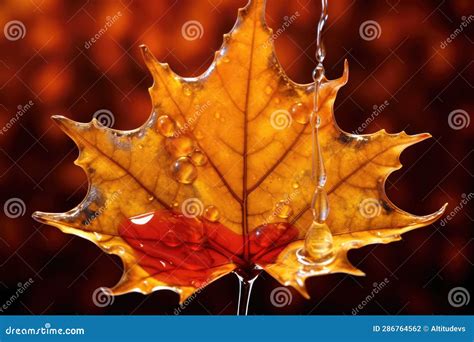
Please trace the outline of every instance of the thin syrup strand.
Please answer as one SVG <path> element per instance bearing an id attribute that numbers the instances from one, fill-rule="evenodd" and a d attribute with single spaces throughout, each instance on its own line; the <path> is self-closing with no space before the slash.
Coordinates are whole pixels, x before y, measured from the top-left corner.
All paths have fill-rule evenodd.
<path id="1" fill-rule="evenodd" d="M 324 223 L 328 215 L 329 205 L 325 188 L 327 177 L 319 139 L 319 128 L 321 121 L 319 113 L 320 109 L 320 97 L 319 95 L 321 86 L 324 81 L 325 77 L 324 61 L 326 54 L 322 36 L 323 31 L 328 18 L 328 5 L 327 0 L 321 0 L 322 7 L 321 12 L 321 16 L 318 24 L 317 33 L 316 59 L 318 63 L 313 72 L 314 88 L 315 86 L 314 97 L 314 107 L 311 117 L 312 139 L 312 178 L 316 186 L 312 199 L 313 219 L 319 223 Z"/>
<path id="2" fill-rule="evenodd" d="M 321 0 L 322 8 L 320 20 L 318 24 L 317 35 L 317 46 L 316 53 L 317 65 L 313 72 L 314 88 L 314 107 L 311 116 L 312 142 L 312 178 L 315 188 L 312 200 L 312 207 L 313 221 L 306 234 L 304 249 L 296 254 L 303 265 L 315 265 L 323 267 L 334 260 L 333 245 L 333 237 L 329 228 L 325 223 L 329 213 L 329 203 L 327 193 L 325 189 L 327 177 L 326 171 L 322 154 L 322 150 L 319 138 L 319 130 L 321 123 L 321 118 L 320 114 L 321 106 L 320 91 L 323 84 L 326 81 L 325 76 L 324 61 L 326 53 L 322 39 L 322 33 L 328 17 L 328 8 L 327 0 Z"/>

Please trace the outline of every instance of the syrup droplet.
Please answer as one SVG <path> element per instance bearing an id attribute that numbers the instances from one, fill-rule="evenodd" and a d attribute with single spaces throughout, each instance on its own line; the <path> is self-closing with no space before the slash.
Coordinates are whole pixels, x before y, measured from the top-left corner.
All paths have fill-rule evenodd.
<path id="1" fill-rule="evenodd" d="M 192 163 L 196 166 L 204 166 L 207 162 L 207 156 L 202 152 L 198 150 L 195 150 L 191 155 L 191 159 Z"/>
<path id="2" fill-rule="evenodd" d="M 221 114 L 218 112 L 215 113 L 215 118 L 218 119 L 221 117 Z"/>
<path id="3" fill-rule="evenodd" d="M 226 56 L 227 57 L 223 57 L 222 60 L 224 63 L 229 63 L 230 62 L 230 58 Z"/>
<path id="4" fill-rule="evenodd" d="M 177 161 L 173 163 L 172 170 L 173 175 L 175 179 L 179 182 L 183 184 L 192 184 L 196 179 L 198 175 L 197 169 L 192 163 L 189 158 L 185 157 L 181 157 Z"/>
<path id="5" fill-rule="evenodd" d="M 322 84 L 325 76 L 325 69 L 322 63 L 320 61 L 313 72 L 313 80 L 320 85 Z"/>
<path id="6" fill-rule="evenodd" d="M 297 190 L 295 189 L 298 189 L 300 186 L 300 184 L 296 182 L 292 185 L 293 189 Z"/>
<path id="7" fill-rule="evenodd" d="M 264 227 L 261 228 L 258 228 L 255 234 L 257 244 L 262 247 L 265 248 L 271 245 L 273 241 L 270 237 L 269 239 L 264 229 Z"/>
<path id="8" fill-rule="evenodd" d="M 172 119 L 165 115 L 160 117 L 159 117 L 157 122 L 157 126 L 159 133 L 166 137 L 172 137 L 175 133 L 176 126 Z"/>
<path id="9" fill-rule="evenodd" d="M 309 110 L 308 110 L 307 106 L 300 102 L 298 102 L 293 105 L 290 110 L 292 116 L 294 120 L 298 123 L 303 124 L 307 124 L 310 120 L 311 115 L 311 111 Z"/>
<path id="10" fill-rule="evenodd" d="M 315 192 L 313 198 L 312 202 L 312 206 L 313 216 L 315 220 L 316 221 L 320 223 L 324 223 L 326 220 L 329 214 L 329 202 L 327 194 L 322 188 L 318 187 Z"/>
<path id="11" fill-rule="evenodd" d="M 195 147 L 195 143 L 190 137 L 186 136 L 181 136 L 177 138 L 170 138 L 166 140 L 166 145 L 165 145 L 167 150 L 172 156 L 177 157 L 184 157 L 190 154 L 194 151 Z"/>
<path id="12" fill-rule="evenodd" d="M 273 91 L 273 88 L 270 86 L 266 86 L 265 91 L 265 92 L 267 95 L 271 95 Z"/>
<path id="13" fill-rule="evenodd" d="M 321 263 L 323 264 L 329 262 L 334 258 L 333 251 L 333 238 L 332 234 L 327 225 L 323 223 L 323 224 L 313 221 L 306 235 L 304 247 L 305 254 L 309 257 L 312 262 L 317 263 Z"/>
<path id="14" fill-rule="evenodd" d="M 286 219 L 287 218 L 291 215 L 293 211 L 291 207 L 287 202 L 288 201 L 279 201 L 275 206 L 275 214 L 280 218 Z"/>
<path id="15" fill-rule="evenodd" d="M 219 210 L 214 206 L 209 206 L 205 209 L 204 214 L 204 218 L 211 222 L 215 222 L 219 220 L 220 214 Z"/>
<path id="16" fill-rule="evenodd" d="M 255 241 L 260 247 L 267 248 L 274 245 L 276 241 L 278 241 L 287 228 L 283 225 L 279 224 L 272 224 L 270 225 L 266 225 L 262 226 L 255 231 Z"/>

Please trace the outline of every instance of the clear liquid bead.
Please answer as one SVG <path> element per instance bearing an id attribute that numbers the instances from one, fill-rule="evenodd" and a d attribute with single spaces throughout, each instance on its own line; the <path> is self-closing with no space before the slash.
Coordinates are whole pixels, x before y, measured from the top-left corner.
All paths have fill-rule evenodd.
<path id="1" fill-rule="evenodd" d="M 173 120 L 169 117 L 165 115 L 160 117 L 159 116 L 157 123 L 158 132 L 164 136 L 169 138 L 174 136 L 176 128 L 176 126 Z"/>
<path id="2" fill-rule="evenodd" d="M 183 157 L 174 162 L 171 169 L 173 176 L 178 183 L 187 184 L 192 184 L 196 179 L 198 175 L 197 169 L 192 163 L 189 158 Z"/>
<path id="3" fill-rule="evenodd" d="M 317 85 L 320 85 L 322 82 L 324 78 L 325 74 L 325 70 L 324 66 L 320 63 L 319 63 L 314 70 L 312 76 L 313 76 L 313 80 L 315 81 Z"/>
<path id="4" fill-rule="evenodd" d="M 205 209 L 204 214 L 204 218 L 211 222 L 216 222 L 219 220 L 220 214 L 220 213 L 217 207 L 213 206 L 209 206 Z"/>
<path id="5" fill-rule="evenodd" d="M 315 191 L 312 201 L 312 206 L 313 220 L 319 223 L 323 223 L 327 220 L 329 213 L 329 202 L 327 194 L 324 190 L 318 187 Z"/>
<path id="6" fill-rule="evenodd" d="M 331 232 L 328 226 L 324 223 L 320 223 L 313 221 L 306 235 L 304 246 L 304 250 L 306 258 L 312 263 L 317 264 L 327 264 L 333 261 L 334 257 L 333 250 L 333 237 Z"/>
<path id="7" fill-rule="evenodd" d="M 291 108 L 290 107 L 290 112 L 293 119 L 297 122 L 301 124 L 307 124 L 310 120 L 310 112 L 307 107 L 306 105 L 301 102 L 296 102 L 298 103 L 293 104 Z"/>

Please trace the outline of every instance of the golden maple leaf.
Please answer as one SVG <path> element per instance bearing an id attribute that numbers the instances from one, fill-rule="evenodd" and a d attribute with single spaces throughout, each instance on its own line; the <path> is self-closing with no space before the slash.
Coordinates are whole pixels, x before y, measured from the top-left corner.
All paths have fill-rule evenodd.
<path id="1" fill-rule="evenodd" d="M 179 293 L 181 302 L 199 288 L 240 267 L 259 266 L 283 284 L 293 286 L 307 298 L 304 282 L 308 276 L 339 272 L 362 275 L 347 259 L 347 250 L 375 243 L 386 243 L 400 239 L 402 233 L 431 223 L 442 215 L 444 208 L 431 215 L 419 217 L 400 210 L 385 196 L 384 183 L 389 174 L 400 168 L 399 154 L 409 146 L 425 139 L 430 135 L 387 134 L 384 130 L 368 136 L 348 134 L 338 127 L 333 116 L 333 107 L 338 89 L 348 81 L 348 65 L 346 60 L 343 77 L 330 81 L 325 79 L 320 90 L 320 143 L 328 174 L 327 187 L 331 212 L 326 222 L 334 237 L 334 261 L 323 267 L 303 264 L 297 257 L 297 251 L 303 248 L 305 235 L 313 219 L 310 208 L 314 188 L 311 181 L 311 157 L 312 149 L 310 117 L 313 102 L 314 84 L 296 84 L 287 77 L 275 55 L 271 31 L 264 22 L 265 0 L 250 0 L 248 5 L 239 11 L 238 20 L 232 31 L 224 36 L 224 43 L 207 71 L 197 78 L 183 78 L 155 59 L 146 47 L 142 47 L 144 57 L 155 83 L 150 89 L 154 109 L 147 123 L 134 131 L 120 131 L 101 126 L 96 120 L 86 124 L 59 117 L 52 117 L 79 147 L 80 154 L 76 163 L 86 171 L 90 184 L 88 194 L 81 204 L 67 213 L 57 214 L 36 212 L 34 216 L 37 220 L 92 241 L 106 252 L 120 255 L 125 268 L 122 280 L 111 290 L 115 295 L 135 291 L 146 293 L 165 288 Z"/>

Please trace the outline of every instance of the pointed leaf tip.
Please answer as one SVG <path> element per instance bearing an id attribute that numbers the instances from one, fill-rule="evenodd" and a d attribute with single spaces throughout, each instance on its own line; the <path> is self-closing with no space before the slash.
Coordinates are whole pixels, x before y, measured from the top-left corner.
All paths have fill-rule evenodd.
<path id="1" fill-rule="evenodd" d="M 449 204 L 447 201 L 437 212 L 433 214 L 434 217 L 433 222 L 434 222 L 440 218 L 445 212 Z"/>
<path id="2" fill-rule="evenodd" d="M 75 123 L 74 121 L 64 116 L 60 115 L 54 115 L 50 117 L 55 123 L 61 127 L 69 126 L 74 123 Z"/>
<path id="3" fill-rule="evenodd" d="M 297 292 L 307 300 L 310 300 L 311 298 L 310 294 L 307 291 L 306 287 L 296 286 L 292 286 L 293 288 L 297 290 Z"/>
<path id="4" fill-rule="evenodd" d="M 140 47 L 142 55 L 143 60 L 144 59 L 145 63 L 150 71 L 152 75 L 155 80 L 156 75 L 155 74 L 159 72 L 159 70 L 158 66 L 161 65 L 159 62 L 150 50 L 147 45 L 142 44 Z"/>
<path id="5" fill-rule="evenodd" d="M 247 4 L 244 8 L 239 9 L 239 14 L 243 14 L 244 16 L 251 13 L 260 12 L 259 15 L 260 20 L 265 26 L 266 24 L 265 12 L 266 10 L 266 0 L 249 0 Z"/>
<path id="6" fill-rule="evenodd" d="M 32 213 L 31 217 L 38 222 L 43 223 L 45 223 L 45 220 L 44 222 L 43 217 L 44 213 L 39 211 L 36 211 Z"/>
<path id="7" fill-rule="evenodd" d="M 418 135 L 419 139 L 420 142 L 424 140 L 432 138 L 432 135 L 429 133 L 423 133 Z"/>
<path id="8" fill-rule="evenodd" d="M 65 120 L 68 120 L 65 116 L 61 115 L 53 115 L 52 114 L 51 119 L 54 121 L 58 123 Z"/>
<path id="9" fill-rule="evenodd" d="M 48 224 L 52 222 L 53 221 L 57 221 L 60 217 L 62 214 L 53 213 L 49 213 L 40 211 L 36 211 L 32 214 L 32 218 L 38 222 L 45 224 Z"/>
<path id="10" fill-rule="evenodd" d="M 149 51 L 149 50 L 147 46 L 148 45 L 142 44 L 138 47 L 141 49 L 142 54 L 144 54 L 144 55 L 150 52 Z"/>
<path id="11" fill-rule="evenodd" d="M 349 79 L 349 64 L 348 59 L 345 59 L 344 64 L 343 77 L 343 81 L 344 85 L 347 84 L 347 83 Z"/>

